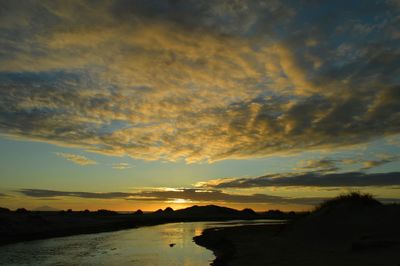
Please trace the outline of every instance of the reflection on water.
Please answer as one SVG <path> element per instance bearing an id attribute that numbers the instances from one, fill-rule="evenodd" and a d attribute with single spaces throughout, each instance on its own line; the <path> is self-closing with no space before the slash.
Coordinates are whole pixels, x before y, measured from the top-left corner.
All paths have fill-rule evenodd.
<path id="1" fill-rule="evenodd" d="M 212 227 L 223 227 L 244 224 L 274 223 L 277 221 L 256 221 L 203 222 L 179 223 L 174 223 L 113 232 L 86 235 L 82 235 L 19 243 L 0 247 L 0 265 L 125 265 L 163 265 L 167 266 L 178 265 L 192 266 L 199 265 L 208 265 L 214 258 L 212 252 L 195 244 L 192 239 L 196 235 L 200 235 L 204 229 Z M 169 247 L 170 243 L 175 243 L 175 247 Z"/>

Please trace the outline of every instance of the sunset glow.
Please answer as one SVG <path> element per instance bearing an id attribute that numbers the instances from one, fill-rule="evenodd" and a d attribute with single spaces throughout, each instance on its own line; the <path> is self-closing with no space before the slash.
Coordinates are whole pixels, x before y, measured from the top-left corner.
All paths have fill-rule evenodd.
<path id="1" fill-rule="evenodd" d="M 249 207 L 263 212 L 269 209 L 294 210 L 307 210 L 323 200 L 348 191 L 370 192 L 383 202 L 400 202 L 400 33 L 399 17 L 400 5 L 398 1 L 369 1 L 368 5 L 344 1 L 313 2 L 301 1 L 109 1 L 21 1 L 0 1 L 0 207 L 33 209 L 43 206 L 59 209 L 89 210 L 104 209 L 127 211 L 143 210 L 151 211 L 169 206 L 175 209 L 195 205 L 213 204 L 241 209 Z"/>

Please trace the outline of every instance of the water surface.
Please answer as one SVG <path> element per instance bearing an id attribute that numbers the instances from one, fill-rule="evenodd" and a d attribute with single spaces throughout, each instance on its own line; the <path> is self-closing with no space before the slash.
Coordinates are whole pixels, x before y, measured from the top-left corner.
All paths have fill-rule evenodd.
<path id="1" fill-rule="evenodd" d="M 193 237 L 200 234 L 205 228 L 235 226 L 245 224 L 256 224 L 275 223 L 280 221 L 266 220 L 248 221 L 204 222 L 173 223 L 112 232 L 93 234 L 81 235 L 25 242 L 0 247 L 0 265 L 58 265 L 62 266 L 77 265 L 140 265 L 187 266 L 208 265 L 215 258 L 211 251 L 197 245 L 193 241 Z M 170 247 L 171 242 L 176 245 Z"/>

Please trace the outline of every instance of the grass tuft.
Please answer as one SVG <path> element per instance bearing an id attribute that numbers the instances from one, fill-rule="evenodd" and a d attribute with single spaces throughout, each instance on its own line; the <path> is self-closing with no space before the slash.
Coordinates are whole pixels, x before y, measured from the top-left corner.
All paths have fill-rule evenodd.
<path id="1" fill-rule="evenodd" d="M 328 210 L 336 208 L 338 206 L 360 206 L 367 207 L 382 206 L 382 203 L 375 199 L 373 195 L 368 193 L 352 192 L 349 193 L 340 195 L 334 198 L 325 201 L 315 207 L 314 212 L 318 212 L 324 210 Z"/>

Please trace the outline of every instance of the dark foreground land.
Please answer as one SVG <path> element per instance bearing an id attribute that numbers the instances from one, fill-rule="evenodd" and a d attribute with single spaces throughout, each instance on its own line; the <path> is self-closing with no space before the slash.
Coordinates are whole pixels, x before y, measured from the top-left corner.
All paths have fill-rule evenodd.
<path id="1" fill-rule="evenodd" d="M 309 266 L 316 265 L 342 265 L 383 266 L 387 265 L 400 266 L 400 205 L 383 205 L 373 199 L 369 202 L 364 202 L 364 199 L 341 199 L 331 204 L 325 204 L 310 214 L 295 220 L 285 225 L 257 225 L 228 228 L 217 228 L 205 230 L 202 235 L 194 238 L 196 243 L 214 251 L 217 258 L 213 264 L 218 265 L 305 265 Z"/>
<path id="2" fill-rule="evenodd" d="M 23 241 L 90 233 L 95 233 L 111 231 L 175 222 L 212 221 L 218 221 L 238 219 L 287 219 L 296 217 L 296 214 L 290 213 L 281 213 L 276 211 L 264 213 L 256 213 L 249 209 L 239 211 L 234 209 L 211 205 L 207 206 L 195 206 L 175 211 L 169 208 L 151 213 L 145 213 L 139 212 L 128 214 L 120 214 L 115 212 L 103 210 L 95 212 L 75 212 L 71 211 L 67 212 L 35 212 L 23 211 L 13 212 L 5 209 L 1 209 L 0 214 L 0 245 L 8 244 Z"/>

